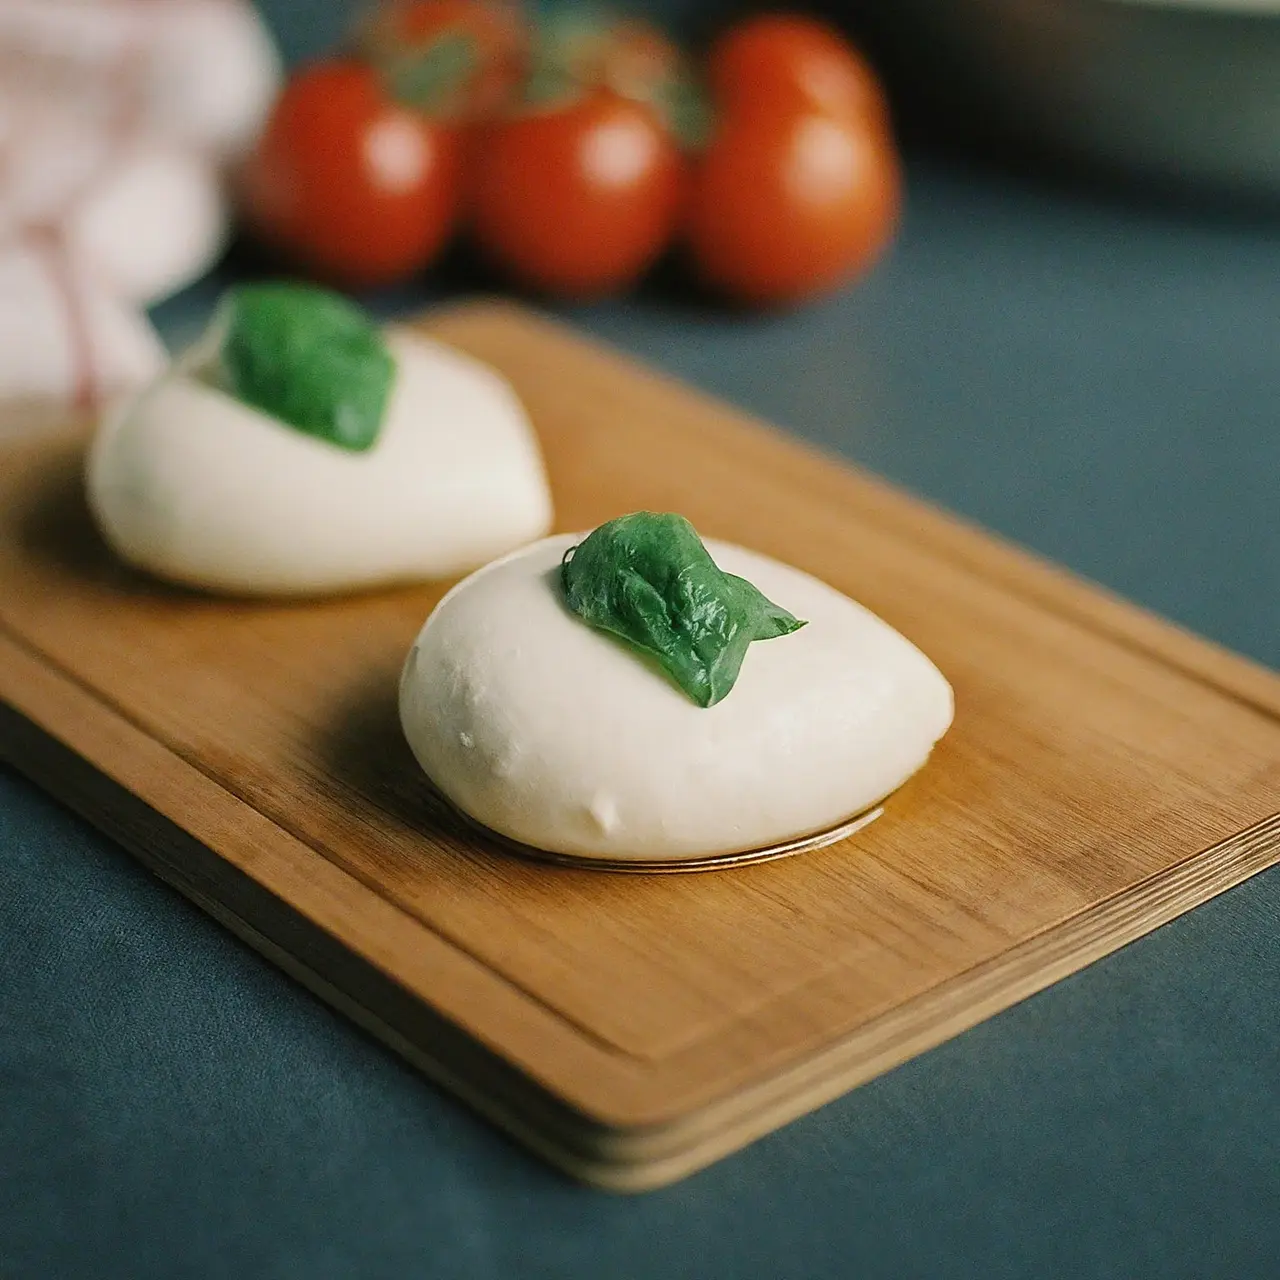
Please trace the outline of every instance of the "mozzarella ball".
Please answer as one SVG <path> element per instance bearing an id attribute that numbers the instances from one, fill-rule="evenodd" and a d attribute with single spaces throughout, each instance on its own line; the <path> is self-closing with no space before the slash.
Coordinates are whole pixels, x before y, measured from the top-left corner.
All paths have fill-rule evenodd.
<path id="1" fill-rule="evenodd" d="M 721 569 L 744 578 L 808 625 L 790 635 L 750 644 L 735 688 L 720 702 L 705 710 L 689 699 L 655 664 L 573 615 L 563 603 L 559 574 L 562 556 L 580 537 L 558 535 L 488 566 L 455 587 L 431 614 L 408 655 L 400 683 L 400 717 L 407 742 L 433 784 L 461 811 L 498 834 L 543 851 L 616 860 L 679 861 L 760 849 L 828 830 L 879 803 L 922 766 L 954 715 L 951 686 L 926 656 L 880 618 L 824 583 L 792 567 L 733 545 L 710 541 L 705 546 Z"/>
<path id="2" fill-rule="evenodd" d="M 538 446 L 517 396 L 495 371 L 463 354 L 407 331 L 387 337 L 397 371 L 379 434 L 370 449 L 357 453 L 303 433 L 233 398 L 209 377 L 198 349 L 105 421 L 92 443 L 87 464 L 88 501 L 105 538 L 124 559 L 163 578 L 209 590 L 241 595 L 284 596 L 319 595 L 458 575 L 545 534 L 551 523 L 551 501 Z"/>

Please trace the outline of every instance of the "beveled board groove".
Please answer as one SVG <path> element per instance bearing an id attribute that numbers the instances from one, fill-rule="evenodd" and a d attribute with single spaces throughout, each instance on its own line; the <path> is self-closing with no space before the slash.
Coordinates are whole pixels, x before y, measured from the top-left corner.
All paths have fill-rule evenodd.
<path id="1" fill-rule="evenodd" d="M 1280 679 L 911 498 L 514 307 L 473 304 L 431 317 L 427 329 L 498 366 L 516 385 L 542 438 L 564 532 L 640 507 L 681 510 L 704 532 L 789 560 L 863 601 L 928 651 L 955 685 L 958 721 L 927 767 L 855 838 L 794 858 L 693 876 L 617 876 L 520 860 L 469 833 L 431 793 L 397 731 L 394 682 L 404 653 L 443 585 L 299 605 L 221 601 L 153 584 L 115 564 L 93 534 L 78 491 L 80 433 L 34 434 L 0 445 L 0 744 L 0 750 L 283 967 L 561 1167 L 598 1184 L 633 1190 L 678 1177 L 1092 961 L 1280 858 Z"/>

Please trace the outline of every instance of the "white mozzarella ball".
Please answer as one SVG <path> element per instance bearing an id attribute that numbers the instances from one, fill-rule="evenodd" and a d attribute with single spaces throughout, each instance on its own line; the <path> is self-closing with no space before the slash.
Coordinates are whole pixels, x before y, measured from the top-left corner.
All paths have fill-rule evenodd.
<path id="1" fill-rule="evenodd" d="M 656 667 L 616 640 L 588 626 L 565 607 L 558 583 L 562 554 L 579 539 L 560 535 L 484 568 L 454 588 L 429 617 L 404 664 L 399 712 L 407 741 L 427 775 L 454 805 L 491 830 L 529 846 L 556 853 L 620 860 L 686 860 L 759 849 L 828 830 L 875 805 L 920 768 L 953 719 L 952 688 L 928 658 L 884 621 L 829 586 L 787 565 L 732 545 L 708 541 L 707 548 L 721 569 L 745 578 L 808 625 L 787 636 L 750 644 L 736 685 L 724 700 L 706 709 L 695 704 Z"/>

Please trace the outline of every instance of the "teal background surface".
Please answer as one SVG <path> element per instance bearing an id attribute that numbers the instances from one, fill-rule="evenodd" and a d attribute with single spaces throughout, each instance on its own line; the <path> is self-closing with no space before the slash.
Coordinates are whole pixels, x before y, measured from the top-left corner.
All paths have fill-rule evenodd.
<path id="1" fill-rule="evenodd" d="M 576 1188 L 525 1154 L 258 958 L 102 838 L 12 773 L 0 770 L 0 1278 L 14 1280 L 505 1278 L 1146 1277 L 1273 1277 L 1280 1272 L 1280 873 L 1265 874 L 1149 937 L 677 1186 L 635 1199 Z M 1273 225 L 1149 206 L 915 157 L 904 235 L 877 272 L 833 300 L 784 317 L 731 317 L 659 287 L 630 300 L 561 311 L 590 332 L 929 496 L 1263 662 L 1280 667 L 1280 236 Z M 327 46 L 342 15 L 306 0 L 263 4 L 293 57 Z M 236 263 L 156 311 L 175 345 L 196 331 Z M 397 314 L 455 290 L 467 272 L 369 299 L 378 311 Z"/>

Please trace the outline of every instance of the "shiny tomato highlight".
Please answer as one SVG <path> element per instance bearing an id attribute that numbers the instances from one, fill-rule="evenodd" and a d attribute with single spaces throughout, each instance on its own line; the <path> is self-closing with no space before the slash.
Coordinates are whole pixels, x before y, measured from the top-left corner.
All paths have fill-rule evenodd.
<path id="1" fill-rule="evenodd" d="M 679 218 L 685 183 L 684 164 L 676 144 L 649 107 L 607 90 L 593 90 L 560 108 L 516 115 L 493 126 L 480 140 L 476 152 L 472 207 L 475 239 L 488 256 L 523 284 L 548 293 L 575 296 L 599 295 L 626 287 L 657 258 L 673 234 Z"/>
<path id="2" fill-rule="evenodd" d="M 702 278 L 732 298 L 750 304 L 779 305 L 827 292 L 870 265 L 886 247 L 896 228 L 901 197 L 900 167 L 887 132 L 877 125 L 820 113 L 773 113 L 762 108 L 729 114 L 721 120 L 694 178 L 686 227 L 687 243 Z"/>
<path id="3" fill-rule="evenodd" d="M 260 240 L 312 274 L 346 287 L 389 284 L 422 269 L 437 255 L 455 225 L 460 205 L 460 143 L 455 130 L 390 100 L 375 69 L 353 60 L 332 60 L 305 69 L 288 82 L 242 175 L 243 208 L 250 228 Z"/>

